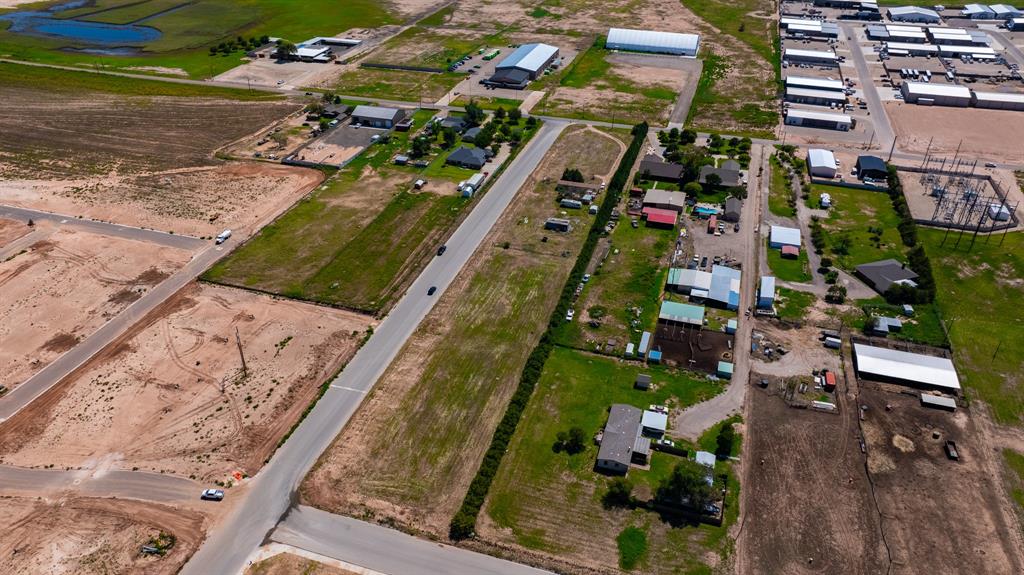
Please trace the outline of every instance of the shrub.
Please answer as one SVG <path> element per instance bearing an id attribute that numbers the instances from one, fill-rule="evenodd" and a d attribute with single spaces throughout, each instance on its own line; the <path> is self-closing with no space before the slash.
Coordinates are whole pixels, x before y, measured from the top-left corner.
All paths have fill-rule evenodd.
<path id="1" fill-rule="evenodd" d="M 716 446 L 715 455 L 720 459 L 726 459 L 731 455 L 735 438 L 733 426 L 730 424 L 724 424 L 721 428 L 716 439 Z"/>
<path id="2" fill-rule="evenodd" d="M 631 482 L 624 477 L 617 477 L 609 481 L 608 490 L 603 497 L 602 501 L 605 507 L 629 507 L 632 503 L 632 492 L 633 486 Z"/>
<path id="3" fill-rule="evenodd" d="M 630 526 L 624 529 L 616 538 L 619 554 L 619 565 L 622 569 L 631 570 L 638 566 L 640 562 L 647 553 L 648 543 L 646 534 L 642 529 Z"/>

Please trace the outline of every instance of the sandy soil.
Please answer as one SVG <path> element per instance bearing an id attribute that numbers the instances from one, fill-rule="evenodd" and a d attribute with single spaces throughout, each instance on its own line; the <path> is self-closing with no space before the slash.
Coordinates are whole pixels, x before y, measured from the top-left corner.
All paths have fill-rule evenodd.
<path id="1" fill-rule="evenodd" d="M 574 258 L 561 255 L 579 249 L 579 234 L 553 235 L 544 243 L 539 223 L 553 212 L 554 184 L 565 167 L 594 160 L 595 150 L 600 149 L 610 172 L 621 150 L 612 140 L 597 148 L 584 127 L 567 129 L 535 171 L 472 258 L 381 379 L 370 396 L 304 482 L 302 492 L 304 500 L 322 509 L 364 516 L 445 537 L 449 521 L 463 497 L 518 380 L 521 367 L 540 332 Z M 513 323 L 523 336 L 523 341 L 502 341 L 500 346 L 468 344 L 479 352 L 471 361 L 464 352 L 448 355 L 447 349 L 459 345 L 465 334 L 481 334 L 482 341 L 494 342 L 494 325 L 480 309 L 502 318 L 503 330 Z M 478 278 L 500 267 L 503 280 L 487 284 Z M 532 288 L 516 290 L 505 277 L 529 283 Z M 453 393 L 478 398 L 471 401 L 445 398 L 448 388 Z M 442 391 L 428 388 L 435 380 Z M 506 239 L 513 249 L 500 249 Z"/>
<path id="2" fill-rule="evenodd" d="M 810 325 L 800 328 L 787 328 L 785 325 L 771 320 L 758 320 L 753 330 L 756 333 L 762 334 L 775 345 L 781 345 L 789 351 L 780 359 L 773 361 L 756 360 L 752 362 L 752 370 L 761 374 L 782 376 L 795 375 L 810 375 L 814 369 L 828 368 L 835 370 L 840 369 L 840 358 L 834 351 L 824 347 L 818 339 L 820 328 Z"/>
<path id="3" fill-rule="evenodd" d="M 225 228 L 234 230 L 237 235 L 270 215 L 281 211 L 307 193 L 323 179 L 319 171 L 259 162 L 247 162 L 208 167 L 186 168 L 119 176 L 114 175 L 72 180 L 8 180 L 0 184 L 0 192 L 8 204 L 200 237 L 212 237 Z"/>
<path id="4" fill-rule="evenodd" d="M 191 284 L 66 381 L 0 427 L 2 461 L 21 466 L 95 467 L 104 466 L 159 471 L 206 479 L 226 479 L 231 472 L 253 475 L 316 394 L 320 384 L 349 360 L 370 321 L 365 316 L 218 286 Z M 235 333 L 239 334 L 249 372 L 242 374 Z"/>
<path id="5" fill-rule="evenodd" d="M 931 153 L 947 154 L 951 157 L 960 145 L 960 155 L 973 156 L 990 161 L 1019 163 L 1024 162 L 1024 147 L 1005 144 L 1017 140 L 1024 129 L 1024 114 L 1014 111 L 922 106 L 897 102 L 886 102 L 885 107 L 897 137 L 897 147 L 906 152 L 925 153 L 931 141 Z"/>
<path id="6" fill-rule="evenodd" d="M 0 503 L 0 526 L 5 534 L 0 540 L 0 572 L 28 575 L 43 574 L 52 575 L 175 574 L 196 549 L 204 537 L 204 520 L 198 514 L 157 505 L 107 499 L 73 498 L 54 503 L 25 498 L 1 498 Z M 174 545 L 163 557 L 139 554 L 140 548 L 162 533 L 174 535 Z"/>
<path id="7" fill-rule="evenodd" d="M 245 571 L 245 575 L 359 575 L 354 572 L 329 565 L 289 553 L 282 553 L 253 564 Z"/>
<path id="8" fill-rule="evenodd" d="M 12 220 L 4 218 L 0 218 L 0 249 L 30 232 L 31 228 L 28 227 L 25 222 Z"/>
<path id="9" fill-rule="evenodd" d="M 0 264 L 0 360 L 0 384 L 12 388 L 35 373 L 139 298 L 142 292 L 160 282 L 188 260 L 191 254 L 186 251 L 66 229 L 61 229 L 33 246 L 27 251 Z"/>

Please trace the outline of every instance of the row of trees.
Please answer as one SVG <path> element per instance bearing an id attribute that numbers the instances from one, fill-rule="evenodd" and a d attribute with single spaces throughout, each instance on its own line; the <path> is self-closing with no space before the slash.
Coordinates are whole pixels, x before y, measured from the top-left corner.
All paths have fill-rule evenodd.
<path id="1" fill-rule="evenodd" d="M 246 51 L 255 49 L 265 44 L 269 43 L 269 36 L 264 35 L 261 37 L 251 37 L 246 39 L 241 36 L 236 37 L 236 39 L 220 43 L 216 46 L 210 46 L 209 51 L 211 56 L 219 54 L 227 55 L 239 50 Z"/>
<path id="2" fill-rule="evenodd" d="M 916 226 L 906 200 L 896 167 L 889 165 L 887 179 L 888 193 L 894 209 L 900 219 L 898 230 L 904 245 L 910 248 L 908 255 L 908 265 L 919 276 L 916 281 L 917 287 L 895 284 L 883 295 L 890 304 L 914 303 L 919 304 L 934 302 L 936 287 L 930 261 L 923 247 L 918 242 Z"/>

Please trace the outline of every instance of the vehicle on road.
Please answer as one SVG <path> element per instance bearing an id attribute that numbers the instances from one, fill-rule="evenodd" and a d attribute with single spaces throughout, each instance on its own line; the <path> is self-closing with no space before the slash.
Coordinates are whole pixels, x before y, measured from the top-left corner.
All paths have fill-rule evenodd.
<path id="1" fill-rule="evenodd" d="M 437 256 L 442 256 L 445 252 L 447 248 L 446 245 L 443 245 L 438 248 L 437 252 Z"/>
<path id="2" fill-rule="evenodd" d="M 219 501 L 223 500 L 224 496 L 224 491 L 219 489 L 205 489 L 201 494 L 201 499 L 209 501 Z"/>
<path id="3" fill-rule="evenodd" d="M 427 294 L 429 296 L 431 296 L 436 292 L 437 288 L 436 286 L 432 286 L 428 289 Z"/>
<path id="4" fill-rule="evenodd" d="M 735 223 L 737 224 L 734 224 L 734 232 L 738 233 L 740 231 L 740 227 L 739 223 Z"/>
<path id="5" fill-rule="evenodd" d="M 996 163 L 992 162 L 986 162 L 985 165 L 985 167 L 991 168 L 995 168 L 999 166 Z"/>
<path id="6" fill-rule="evenodd" d="M 232 234 L 232 230 L 225 230 L 217 236 L 216 235 L 215 244 L 219 245 L 222 244 L 230 238 Z"/>
<path id="7" fill-rule="evenodd" d="M 950 460 L 957 461 L 959 460 L 959 455 L 957 447 L 955 442 L 951 440 L 946 440 L 944 446 L 947 456 Z"/>
<path id="8" fill-rule="evenodd" d="M 279 86 L 283 85 L 285 82 L 284 80 L 280 80 L 275 83 Z"/>

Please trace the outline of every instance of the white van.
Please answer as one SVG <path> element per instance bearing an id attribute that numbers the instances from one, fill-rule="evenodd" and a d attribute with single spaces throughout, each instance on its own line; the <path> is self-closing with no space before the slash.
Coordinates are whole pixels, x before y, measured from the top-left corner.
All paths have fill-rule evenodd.
<path id="1" fill-rule="evenodd" d="M 223 243 L 230 238 L 232 234 L 231 230 L 225 230 L 216 237 L 215 243 L 218 245 Z"/>

